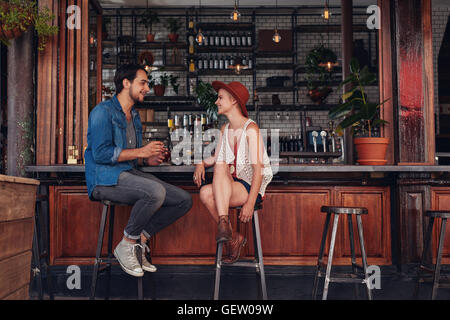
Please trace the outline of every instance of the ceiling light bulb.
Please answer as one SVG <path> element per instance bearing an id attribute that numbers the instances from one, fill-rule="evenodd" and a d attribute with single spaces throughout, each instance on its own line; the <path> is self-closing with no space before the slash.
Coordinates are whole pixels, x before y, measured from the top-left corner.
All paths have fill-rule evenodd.
<path id="1" fill-rule="evenodd" d="M 324 9 L 324 11 L 322 15 L 322 16 L 325 20 L 329 20 L 332 14 L 331 13 L 327 5 L 326 5 Z"/>
<path id="2" fill-rule="evenodd" d="M 282 38 L 278 32 L 277 28 L 276 30 L 275 28 L 275 32 L 272 39 L 274 41 L 272 42 L 278 43 L 280 42 Z"/>

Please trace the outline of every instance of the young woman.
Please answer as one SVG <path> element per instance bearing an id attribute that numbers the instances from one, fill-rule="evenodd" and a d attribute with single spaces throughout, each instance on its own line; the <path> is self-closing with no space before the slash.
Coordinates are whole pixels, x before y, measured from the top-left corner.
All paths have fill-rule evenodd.
<path id="1" fill-rule="evenodd" d="M 243 235 L 232 231 L 228 215 L 229 207 L 243 206 L 240 213 L 240 221 L 244 223 L 249 222 L 252 218 L 255 204 L 263 200 L 265 190 L 272 178 L 272 172 L 269 159 L 263 143 L 259 128 L 253 120 L 249 119 L 246 105 L 249 95 L 247 88 L 239 82 L 232 82 L 228 84 L 218 81 L 213 81 L 212 86 L 218 93 L 216 104 L 218 108 L 218 113 L 226 116 L 229 122 L 221 127 L 221 136 L 217 145 L 215 156 L 205 160 L 196 165 L 193 180 L 200 187 L 205 177 L 205 167 L 214 166 L 213 183 L 203 186 L 200 190 L 200 199 L 207 208 L 214 220 L 218 223 L 217 242 L 225 242 L 224 262 L 233 263 L 239 258 L 240 252 L 246 241 Z"/>

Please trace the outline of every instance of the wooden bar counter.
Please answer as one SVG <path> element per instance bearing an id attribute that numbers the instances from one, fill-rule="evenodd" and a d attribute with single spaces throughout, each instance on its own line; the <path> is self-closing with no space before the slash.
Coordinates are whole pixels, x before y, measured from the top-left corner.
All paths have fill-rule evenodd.
<path id="1" fill-rule="evenodd" d="M 369 264 L 384 265 L 398 265 L 418 261 L 422 249 L 423 235 L 427 222 L 423 214 L 426 209 L 450 210 L 450 182 L 448 178 L 450 166 L 362 166 L 320 165 L 280 165 L 267 191 L 263 209 L 260 218 L 263 250 L 265 263 L 269 265 L 315 265 L 325 216 L 320 210 L 321 205 L 363 206 L 368 208 L 369 214 L 363 217 L 364 233 Z M 61 165 L 26 167 L 41 183 L 41 192 L 49 194 L 49 225 L 50 263 L 54 265 L 93 264 L 102 204 L 88 200 L 84 177 L 84 166 L 72 166 Z M 146 172 L 150 172 L 170 183 L 180 186 L 192 194 L 194 207 L 185 216 L 152 238 L 152 250 L 153 262 L 157 264 L 210 264 L 214 263 L 216 226 L 199 199 L 199 191 L 192 181 L 193 166 L 160 166 L 140 168 Z M 348 262 L 350 251 L 347 224 L 342 224 L 338 232 L 334 260 L 337 264 Z M 121 240 L 131 207 L 121 207 L 117 209 L 114 237 L 115 244 Z M 252 255 L 252 242 L 251 225 L 240 225 L 250 243 L 245 248 L 245 255 Z M 443 263 L 450 263 L 450 243 L 446 243 Z M 237 223 L 236 214 L 231 214 L 233 225 Z M 433 248 L 437 242 L 437 231 L 433 239 Z M 212 171 L 208 170 L 207 175 L 211 181 Z"/>

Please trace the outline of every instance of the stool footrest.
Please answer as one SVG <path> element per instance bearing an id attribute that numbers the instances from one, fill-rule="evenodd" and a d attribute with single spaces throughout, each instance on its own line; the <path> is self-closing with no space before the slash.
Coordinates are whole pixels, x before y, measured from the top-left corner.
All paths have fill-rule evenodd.
<path id="1" fill-rule="evenodd" d="M 361 284 L 365 283 L 365 279 L 363 278 L 339 277 L 330 277 L 330 282 L 339 283 L 361 283 Z"/>
<path id="2" fill-rule="evenodd" d="M 222 263 L 221 265 L 223 266 L 232 267 L 250 267 L 255 268 L 259 267 L 259 263 L 254 261 L 239 261 L 229 264 Z"/>

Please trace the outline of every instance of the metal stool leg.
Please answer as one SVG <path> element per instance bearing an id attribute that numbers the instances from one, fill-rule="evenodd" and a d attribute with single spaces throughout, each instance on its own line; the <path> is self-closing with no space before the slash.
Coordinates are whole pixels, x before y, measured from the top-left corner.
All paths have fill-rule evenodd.
<path id="1" fill-rule="evenodd" d="M 328 232 L 331 215 L 332 214 L 328 213 L 325 220 L 322 238 L 319 251 L 318 260 L 313 286 L 312 299 L 315 300 L 317 296 L 317 291 L 319 279 L 319 274 L 321 271 L 321 266 L 323 259 L 326 240 Z"/>
<path id="2" fill-rule="evenodd" d="M 220 286 L 221 270 L 222 262 L 223 242 L 221 242 L 217 244 L 216 255 L 216 262 L 215 260 L 216 266 L 215 278 L 214 295 L 214 300 L 218 300 L 219 298 Z"/>
<path id="3" fill-rule="evenodd" d="M 255 248 L 255 255 L 257 259 L 257 265 L 259 269 L 260 282 L 260 286 L 262 293 L 262 298 L 263 300 L 267 300 L 267 292 L 265 276 L 262 247 L 261 242 L 261 236 L 260 232 L 259 223 L 258 211 L 254 211 L 253 218 L 253 224 L 252 222 L 254 234 L 256 239 Z"/>
<path id="4" fill-rule="evenodd" d="M 335 214 L 334 217 L 331 241 L 328 257 L 327 267 L 326 272 L 324 287 L 322 298 L 322 300 L 326 300 L 327 298 L 329 282 L 330 282 L 330 278 L 332 262 L 334 249 L 337 230 L 339 219 L 339 214 Z"/>
<path id="5" fill-rule="evenodd" d="M 352 266 L 352 270 L 354 275 L 357 276 L 356 258 L 355 247 L 353 229 L 352 215 L 347 215 L 350 242 L 351 256 Z M 355 283 L 354 288 L 354 298 L 358 300 L 359 294 L 359 285 Z"/>
<path id="6" fill-rule="evenodd" d="M 436 298 L 438 286 L 439 286 L 440 272 L 442 256 L 442 253 L 444 244 L 447 218 L 442 218 L 442 222 L 440 232 L 439 242 L 438 249 L 436 257 L 436 263 L 434 275 L 433 280 L 433 286 L 431 299 L 433 300 Z"/>
<path id="7" fill-rule="evenodd" d="M 91 293 L 90 298 L 91 300 L 95 299 L 96 284 L 97 282 L 99 267 L 101 256 L 101 252 L 103 243 L 103 239 L 106 221 L 107 216 L 108 206 L 104 204 L 103 208 L 98 239 L 97 246 L 96 255 L 92 277 L 91 288 Z"/>
<path id="8" fill-rule="evenodd" d="M 422 268 L 425 264 L 430 244 L 431 237 L 434 224 L 434 217 L 430 217 L 428 226 L 425 237 L 423 250 L 420 264 L 417 271 L 417 279 L 415 288 L 414 293 L 414 299 L 417 299 L 419 290 L 420 282 L 421 280 Z"/>
<path id="9" fill-rule="evenodd" d="M 37 282 L 38 296 L 39 300 L 43 300 L 42 278 L 41 269 L 40 259 L 41 261 L 39 246 L 37 234 L 38 233 L 37 228 L 37 226 L 36 215 L 34 220 L 35 224 L 33 238 L 33 258 L 35 266 L 34 265 L 33 273 L 34 279 L 35 277 Z"/>
<path id="10" fill-rule="evenodd" d="M 115 207 L 114 205 L 110 205 L 109 223 L 108 234 L 108 243 L 107 254 L 108 258 L 113 258 L 112 249 L 113 235 L 115 216 Z M 105 300 L 109 300 L 110 297 L 111 267 L 112 266 L 110 262 L 108 262 L 106 268 L 107 268 L 106 273 L 107 277 L 106 278 L 107 284 L 106 282 L 106 287 Z"/>
<path id="11" fill-rule="evenodd" d="M 357 223 L 359 236 L 361 253 L 363 265 L 363 269 L 365 277 L 365 282 L 367 290 L 368 299 L 372 301 L 372 293 L 369 285 L 367 271 L 367 266 L 368 268 L 367 261 L 366 251 L 365 249 L 363 233 L 362 220 L 360 215 L 357 215 L 356 220 L 357 218 Z"/>

